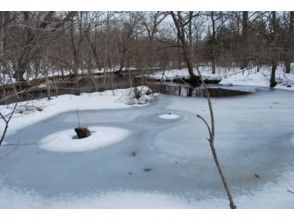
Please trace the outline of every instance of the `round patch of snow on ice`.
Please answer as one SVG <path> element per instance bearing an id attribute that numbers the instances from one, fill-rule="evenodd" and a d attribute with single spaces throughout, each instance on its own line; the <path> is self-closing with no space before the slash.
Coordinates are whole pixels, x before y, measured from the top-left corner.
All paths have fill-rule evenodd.
<path id="1" fill-rule="evenodd" d="M 164 119 L 171 120 L 180 118 L 180 116 L 176 114 L 172 113 L 169 113 L 165 114 L 160 114 L 158 117 L 162 119 Z"/>
<path id="2" fill-rule="evenodd" d="M 47 136 L 40 141 L 40 148 L 48 151 L 57 152 L 69 153 L 74 152 L 78 152 L 89 151 L 105 147 L 123 140 L 130 134 L 130 131 L 124 129 L 113 127 L 89 127 L 91 132 L 91 136 L 81 139 L 77 139 L 75 134 L 74 129 L 65 130 L 54 133 Z"/>

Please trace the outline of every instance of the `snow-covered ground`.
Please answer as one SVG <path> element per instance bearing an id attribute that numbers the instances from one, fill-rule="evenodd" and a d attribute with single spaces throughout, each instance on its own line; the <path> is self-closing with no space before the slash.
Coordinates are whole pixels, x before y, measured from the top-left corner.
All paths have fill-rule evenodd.
<path id="1" fill-rule="evenodd" d="M 257 86 L 268 87 L 270 79 L 271 71 L 271 67 L 267 66 L 262 67 L 258 73 L 256 68 L 248 69 L 243 71 L 238 68 L 230 68 L 216 67 L 216 74 L 211 74 L 211 67 L 206 66 L 204 67 L 199 67 L 200 71 L 204 78 L 209 79 L 215 79 L 220 80 L 220 85 L 236 85 Z M 276 80 L 279 84 L 275 88 L 294 90 L 294 73 L 286 74 L 283 66 L 278 66 L 276 73 Z M 180 70 L 178 69 L 173 69 L 165 71 L 160 71 L 151 76 L 151 77 L 155 79 L 170 80 L 177 78 L 188 78 L 189 76 L 187 69 L 184 68 Z M 292 69 L 294 69 L 294 65 L 292 65 Z M 198 73 L 195 68 L 195 73 Z"/>
<path id="2" fill-rule="evenodd" d="M 50 101 L 45 100 L 35 101 L 34 105 L 39 106 L 43 111 L 31 111 L 27 114 L 17 114 L 12 123 L 5 144 L 18 143 L 12 146 L 8 145 L 0 149 L 0 208 L 227 208 L 228 204 L 207 143 L 207 129 L 195 114 L 200 114 L 208 118 L 206 99 L 169 96 L 161 95 L 158 101 L 140 108 L 131 107 L 124 102 L 122 96 L 129 94 L 131 90 L 120 90 L 74 96 L 60 96 Z M 256 88 L 256 94 L 231 98 L 212 99 L 216 118 L 216 147 L 236 203 L 239 208 L 294 208 L 294 162 L 294 129 L 290 126 L 294 124 L 293 109 L 293 91 L 271 90 L 264 88 Z M 104 127 L 127 130 L 129 134 L 117 142 L 89 151 L 77 152 L 56 152 L 43 149 L 43 139 L 49 136 L 67 131 L 76 127 L 78 120 L 82 124 L 87 124 L 91 129 Z M 174 120 L 164 120 L 158 117 L 170 113 L 181 117 Z M 53 146 L 63 148 L 62 140 Z M 112 130 L 108 130 L 105 135 L 116 135 Z M 77 120 L 77 108 L 80 112 Z M 84 143 L 77 147 L 82 148 Z"/>
<path id="3" fill-rule="evenodd" d="M 8 135 L 24 127 L 42 120 L 44 120 L 58 114 L 69 111 L 74 111 L 78 112 L 84 110 L 118 109 L 130 108 L 135 106 L 139 106 L 155 100 L 157 94 L 146 95 L 146 93 L 150 88 L 142 86 L 137 89 L 141 91 L 142 95 L 138 100 L 133 97 L 133 89 L 119 89 L 112 91 L 109 90 L 104 92 L 86 93 L 79 95 L 81 96 L 71 95 L 62 95 L 55 97 L 48 101 L 47 98 L 36 100 L 21 102 L 18 103 L 18 106 L 9 126 Z M 14 104 L 8 106 L 4 105 L 0 106 L 0 110 L 3 115 L 9 114 L 13 108 Z M 4 128 L 4 123 L 1 119 L 0 123 L 1 127 L 0 132 L 1 134 Z M 78 117 L 76 117 L 76 121 L 78 125 Z"/>

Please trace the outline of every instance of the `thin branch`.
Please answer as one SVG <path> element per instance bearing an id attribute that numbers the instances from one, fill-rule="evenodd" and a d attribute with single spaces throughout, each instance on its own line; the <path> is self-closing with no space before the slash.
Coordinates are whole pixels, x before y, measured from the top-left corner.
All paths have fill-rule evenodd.
<path id="1" fill-rule="evenodd" d="M 12 117 L 15 112 L 17 105 L 18 104 L 15 104 L 10 114 L 7 119 L 5 118 L 1 112 L 0 113 L 1 118 L 2 118 L 5 123 L 5 126 L 1 136 L 0 142 L 0 146 L 2 145 L 2 141 L 3 142 L 7 132 L 9 125 L 9 123 Z"/>
<path id="2" fill-rule="evenodd" d="M 210 128 L 207 122 L 202 116 L 197 114 L 196 116 L 202 120 L 206 126 L 208 130 L 209 134 L 210 137 L 212 135 L 211 132 Z"/>
<path id="3" fill-rule="evenodd" d="M 202 76 L 202 75 L 197 65 L 196 68 L 204 89 L 205 90 L 207 95 L 206 96 L 208 103 L 210 113 L 211 125 L 210 129 L 209 130 L 209 139 L 208 139 L 213 157 L 215 163 L 222 181 L 224 188 L 229 200 L 229 205 L 231 209 L 235 209 L 237 208 L 235 204 L 234 203 L 233 198 L 231 194 L 225 177 L 218 159 L 216 151 L 214 144 L 215 132 L 215 127 L 214 114 L 211 101 L 210 94 L 208 88 L 207 88 Z M 198 117 L 202 119 L 206 125 L 208 127 L 209 127 L 208 124 L 204 118 Z"/>

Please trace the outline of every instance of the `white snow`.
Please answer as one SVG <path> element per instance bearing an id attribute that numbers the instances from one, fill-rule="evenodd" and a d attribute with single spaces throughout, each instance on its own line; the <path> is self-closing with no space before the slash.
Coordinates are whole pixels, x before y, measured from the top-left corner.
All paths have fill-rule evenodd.
<path id="1" fill-rule="evenodd" d="M 168 114 L 160 114 L 158 117 L 162 119 L 164 119 L 171 120 L 180 118 L 180 116 L 176 114 L 170 113 L 166 113 Z"/>
<path id="2" fill-rule="evenodd" d="M 81 139 L 72 138 L 76 135 L 73 129 L 61 131 L 57 133 L 51 134 L 47 136 L 40 141 L 40 147 L 45 150 L 49 151 L 67 153 L 76 152 L 80 152 L 94 150 L 105 147 L 120 141 L 127 137 L 130 133 L 129 131 L 124 129 L 113 127 L 99 127 L 89 127 L 91 132 L 91 136 Z"/>
<path id="3" fill-rule="evenodd" d="M 136 95 L 134 89 L 125 90 L 122 94 L 120 100 L 120 101 L 129 105 L 145 105 L 156 100 L 157 100 L 159 94 L 155 93 L 150 93 L 152 92 L 151 89 L 145 86 L 141 86 L 137 87 L 137 92 L 139 96 L 139 98 L 136 98 Z"/>
<path id="4" fill-rule="evenodd" d="M 12 119 L 10 123 L 7 135 L 11 134 L 16 131 L 36 122 L 46 119 L 58 114 L 69 111 L 93 110 L 110 109 L 123 109 L 132 107 L 131 104 L 134 106 L 138 106 L 139 103 L 130 103 L 126 101 L 130 99 L 129 95 L 133 89 L 119 89 L 115 90 L 109 90 L 104 92 L 86 93 L 79 96 L 73 95 L 62 95 L 54 97 L 50 100 L 46 98 L 36 100 L 20 102 L 18 104 L 17 110 Z M 13 108 L 14 104 L 8 106 L 4 105 L 0 105 L 0 110 L 3 115 L 10 113 L 12 108 Z M 152 93 L 150 98 L 145 93 L 144 98 L 149 101 L 149 102 L 154 100 Z M 4 127 L 4 123 L 1 119 L 0 124 L 0 134 Z M 140 90 L 147 91 L 148 87 L 141 86 L 143 87 L 139 87 Z M 147 101 L 143 103 L 148 105 Z M 42 110 L 42 111 L 35 110 L 37 109 Z"/>
<path id="5" fill-rule="evenodd" d="M 207 66 L 202 66 L 198 68 L 205 79 L 215 79 L 220 80 L 220 85 L 243 85 L 256 86 L 269 87 L 269 83 L 271 74 L 271 66 L 264 66 L 260 68 L 258 73 L 256 67 L 250 69 L 240 70 L 240 68 L 232 67 L 234 68 L 216 67 L 216 73 L 211 75 L 211 67 Z M 282 65 L 279 65 L 276 72 L 276 80 L 278 84 L 275 88 L 291 90 L 294 90 L 294 73 L 286 74 Z M 181 69 L 174 69 L 163 71 L 159 71 L 149 77 L 156 79 L 163 80 L 172 80 L 176 78 L 189 78 L 188 70 L 185 68 Z M 194 69 L 195 75 L 198 72 Z"/>

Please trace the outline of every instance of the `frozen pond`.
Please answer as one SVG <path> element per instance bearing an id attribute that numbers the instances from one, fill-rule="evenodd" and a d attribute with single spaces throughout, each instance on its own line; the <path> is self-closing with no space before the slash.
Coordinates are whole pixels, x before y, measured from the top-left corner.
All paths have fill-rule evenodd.
<path id="1" fill-rule="evenodd" d="M 118 131 L 127 131 L 124 137 L 99 148 L 94 147 L 87 151 L 77 152 L 65 152 L 51 151 L 42 146 L 46 137 L 75 128 L 78 122 L 76 112 L 67 112 L 27 127 L 7 137 L 6 142 L 32 143 L 21 145 L 15 150 L 13 146 L 0 149 L 0 185 L 23 191 L 33 191 L 48 199 L 63 195 L 76 195 L 80 196 L 111 191 L 120 191 L 129 190 L 134 191 L 161 192 L 180 196 L 188 200 L 195 199 L 200 201 L 208 196 L 224 198 L 223 188 L 211 155 L 210 149 L 207 141 L 207 130 L 203 123 L 197 118 L 196 113 L 208 118 L 207 103 L 205 99 L 161 95 L 157 101 L 146 107 L 116 110 L 83 111 L 79 112 L 80 123 L 97 128 L 101 127 L 114 128 Z M 238 196 L 253 192 L 264 184 L 278 181 L 281 174 L 294 168 L 294 148 L 293 144 L 294 126 L 294 112 L 293 91 L 259 89 L 255 94 L 230 98 L 217 98 L 212 101 L 215 112 L 216 122 L 216 147 L 233 195 Z M 55 140 L 53 148 L 64 147 L 63 138 L 59 141 Z M 111 130 L 103 135 L 113 135 Z M 167 119 L 169 115 L 174 116 L 171 121 Z M 97 142 L 97 147 L 100 143 L 98 137 Z"/>

